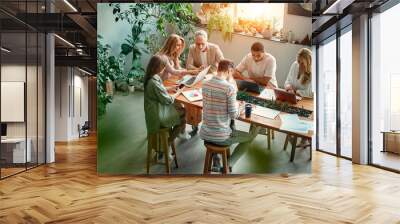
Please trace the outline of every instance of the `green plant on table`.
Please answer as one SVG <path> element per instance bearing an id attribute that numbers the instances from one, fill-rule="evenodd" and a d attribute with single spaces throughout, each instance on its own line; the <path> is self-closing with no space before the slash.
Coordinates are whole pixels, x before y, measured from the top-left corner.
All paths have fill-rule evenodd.
<path id="1" fill-rule="evenodd" d="M 264 99 L 257 97 L 251 95 L 246 92 L 240 90 L 237 94 L 237 100 L 241 100 L 246 102 L 249 103 L 261 106 L 280 111 L 292 114 L 296 114 L 303 117 L 309 117 L 312 113 L 312 111 L 304 109 L 305 108 L 300 108 L 288 105 L 288 103 L 286 102 L 279 102 L 275 100 L 270 100 Z"/>

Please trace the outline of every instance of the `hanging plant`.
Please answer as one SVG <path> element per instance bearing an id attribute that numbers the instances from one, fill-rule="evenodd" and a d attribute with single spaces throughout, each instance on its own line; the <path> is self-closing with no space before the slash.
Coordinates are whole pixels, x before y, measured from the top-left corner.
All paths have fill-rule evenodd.
<path id="1" fill-rule="evenodd" d="M 208 32 L 209 36 L 210 36 L 212 32 L 216 30 L 221 31 L 224 41 L 231 41 L 232 39 L 232 34 L 234 30 L 234 27 L 233 20 L 229 15 L 225 14 L 221 15 L 222 14 L 213 14 L 210 18 L 207 25 Z"/>

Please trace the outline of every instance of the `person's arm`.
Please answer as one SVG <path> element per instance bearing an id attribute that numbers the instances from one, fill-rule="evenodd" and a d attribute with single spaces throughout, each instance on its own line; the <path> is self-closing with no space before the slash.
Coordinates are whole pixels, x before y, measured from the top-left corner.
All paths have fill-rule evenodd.
<path id="1" fill-rule="evenodd" d="M 311 81 L 307 84 L 306 85 L 304 89 L 300 89 L 296 91 L 296 95 L 297 94 L 302 97 L 306 97 L 313 98 L 313 94 L 312 90 Z"/>
<path id="2" fill-rule="evenodd" d="M 255 77 L 250 78 L 258 84 L 263 86 L 267 86 L 269 82 L 270 78 L 268 77 L 261 77 L 263 78 Z"/>
<path id="3" fill-rule="evenodd" d="M 194 55 L 194 49 L 191 47 L 190 47 L 187 60 L 186 63 L 186 69 L 190 70 L 194 70 L 199 69 L 195 66 L 194 65 L 194 58 L 193 53 Z"/>
<path id="4" fill-rule="evenodd" d="M 285 90 L 289 91 L 290 92 L 294 92 L 294 87 L 293 89 L 295 75 L 297 69 L 296 68 L 296 62 L 294 62 L 291 66 L 284 85 Z"/>
<path id="5" fill-rule="evenodd" d="M 251 81 L 252 80 L 246 77 L 242 74 L 246 69 L 247 71 L 246 57 L 247 57 L 246 55 L 236 67 L 233 75 L 233 76 L 235 79 L 239 79 L 249 81 Z"/>
<path id="6" fill-rule="evenodd" d="M 230 86 L 227 94 L 228 100 L 228 114 L 231 119 L 233 119 L 237 118 L 240 114 L 237 101 L 236 100 L 236 95 L 237 97 L 236 91 L 235 91 L 233 86 Z"/>
<path id="7" fill-rule="evenodd" d="M 276 61 L 274 57 L 272 56 L 268 62 L 268 64 L 264 74 L 264 77 L 267 77 L 270 79 L 266 79 L 264 78 L 264 81 L 260 80 L 261 82 L 259 83 L 263 83 L 267 82 L 266 86 L 270 86 L 275 88 L 279 86 L 275 85 L 277 84 L 271 81 L 275 80 L 276 66 Z M 269 81 L 266 81 L 267 80 Z"/>
<path id="8" fill-rule="evenodd" d="M 172 104 L 174 101 L 175 97 L 169 95 L 168 91 L 162 83 L 162 82 L 155 81 L 151 81 L 151 87 L 154 88 L 154 93 L 158 101 L 162 104 L 169 105 L 167 104 Z"/>
<path id="9" fill-rule="evenodd" d="M 212 73 L 217 71 L 218 63 L 222 60 L 224 59 L 223 53 L 222 52 L 219 47 L 220 46 L 215 45 L 216 52 L 215 53 L 215 60 L 213 64 L 212 64 L 210 68 L 210 72 Z"/>
<path id="10" fill-rule="evenodd" d="M 229 75 L 227 81 L 233 86 L 235 91 L 237 92 L 238 90 L 237 84 L 235 80 L 232 75 Z"/>
<path id="11" fill-rule="evenodd" d="M 234 73 L 233 74 L 233 78 L 243 80 L 248 80 L 248 78 L 242 75 L 242 73 L 235 69 Z"/>
<path id="12" fill-rule="evenodd" d="M 180 64 L 179 58 L 177 56 L 174 60 L 174 68 L 178 70 L 182 70 L 183 69 Z"/>

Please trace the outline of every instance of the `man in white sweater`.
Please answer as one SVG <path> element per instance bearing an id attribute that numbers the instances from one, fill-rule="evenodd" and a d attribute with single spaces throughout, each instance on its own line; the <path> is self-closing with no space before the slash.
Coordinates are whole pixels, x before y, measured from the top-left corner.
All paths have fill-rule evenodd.
<path id="1" fill-rule="evenodd" d="M 251 53 L 247 54 L 242 60 L 235 70 L 234 77 L 236 79 L 240 79 L 249 81 L 253 81 L 260 85 L 265 86 L 272 87 L 270 88 L 278 87 L 275 72 L 276 74 L 276 61 L 275 57 L 270 54 L 265 52 L 263 44 L 259 42 L 254 42 L 251 47 Z M 247 70 L 247 74 L 243 73 Z"/>

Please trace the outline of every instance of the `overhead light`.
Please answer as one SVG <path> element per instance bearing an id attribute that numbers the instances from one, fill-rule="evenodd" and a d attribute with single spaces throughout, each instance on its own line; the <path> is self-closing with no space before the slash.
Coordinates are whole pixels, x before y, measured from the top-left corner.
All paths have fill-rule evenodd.
<path id="1" fill-rule="evenodd" d="M 10 53 L 12 51 L 6 48 L 2 47 L 0 48 L 2 52 L 3 51 L 7 53 Z"/>
<path id="2" fill-rule="evenodd" d="M 82 69 L 78 67 L 78 71 L 79 70 L 84 73 L 90 76 L 91 75 L 93 75 L 87 71 Z"/>
<path id="3" fill-rule="evenodd" d="M 64 1 L 73 11 L 78 12 L 78 11 L 68 0 L 64 0 Z"/>
<path id="4" fill-rule="evenodd" d="M 56 37 L 65 43 L 73 48 L 75 48 L 75 45 L 74 45 L 65 39 L 60 36 L 56 34 L 54 34 L 55 36 Z"/>

